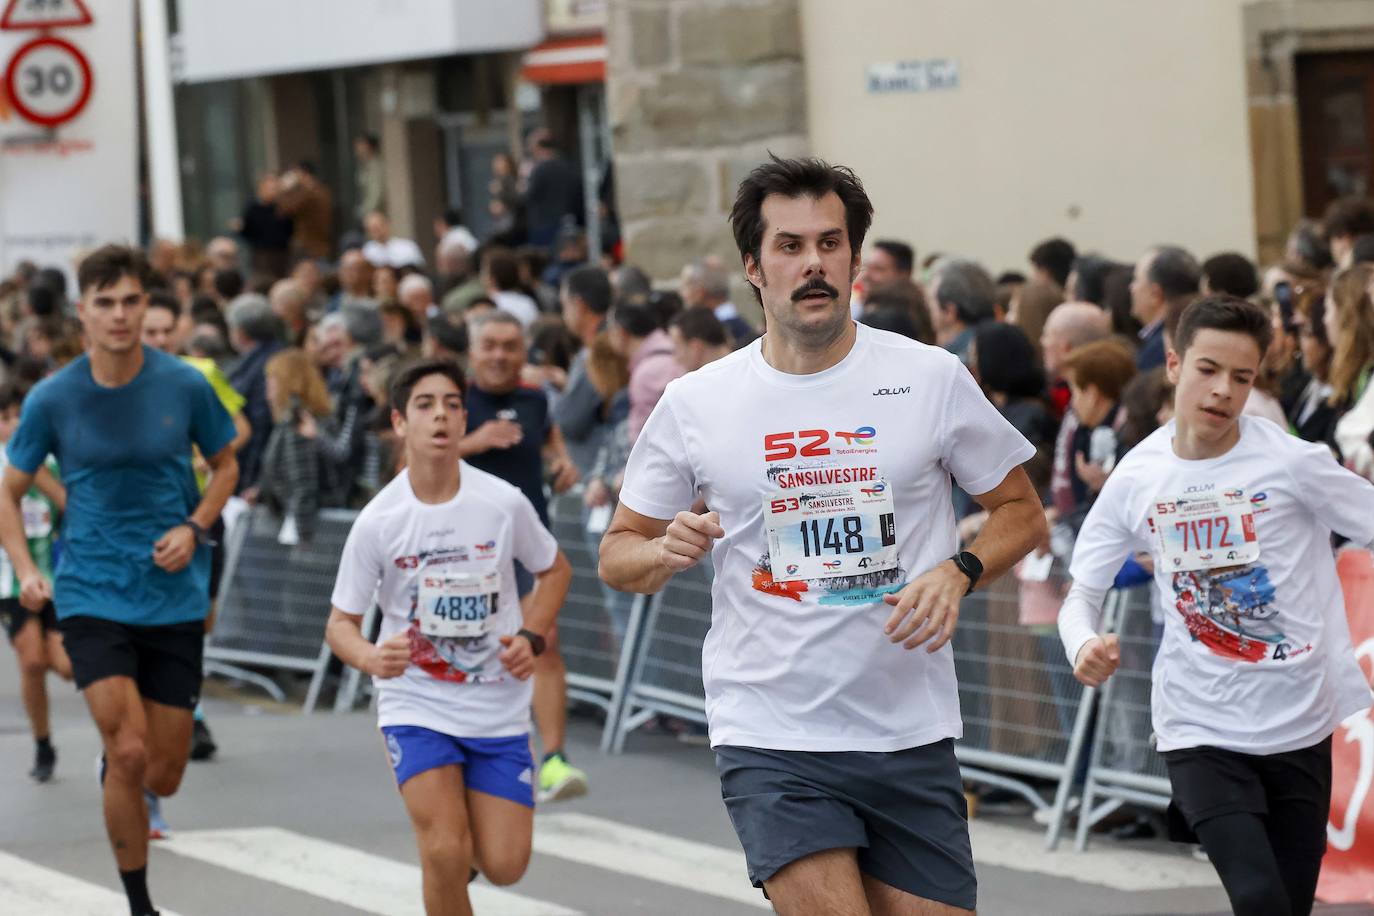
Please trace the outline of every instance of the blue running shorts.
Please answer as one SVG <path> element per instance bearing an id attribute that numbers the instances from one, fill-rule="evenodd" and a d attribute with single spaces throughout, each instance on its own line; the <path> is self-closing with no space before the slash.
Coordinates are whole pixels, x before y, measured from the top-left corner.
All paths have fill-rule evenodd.
<path id="1" fill-rule="evenodd" d="M 464 781 L 467 788 L 516 802 L 530 808 L 534 807 L 533 781 L 534 767 L 528 735 L 497 738 L 459 738 L 419 726 L 399 725 L 381 727 L 389 757 L 399 787 L 411 778 L 429 770 L 448 765 L 457 765 L 462 768 Z"/>

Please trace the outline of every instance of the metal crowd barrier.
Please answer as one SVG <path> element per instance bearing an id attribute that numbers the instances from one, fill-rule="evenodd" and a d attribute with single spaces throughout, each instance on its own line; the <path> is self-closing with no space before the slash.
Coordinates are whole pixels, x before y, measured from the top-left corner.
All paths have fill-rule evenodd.
<path id="1" fill-rule="evenodd" d="M 1121 656 L 1119 669 L 1100 690 L 1095 738 L 1092 744 L 1074 848 L 1082 852 L 1086 847 L 1091 827 L 1127 803 L 1163 810 L 1169 805 L 1171 790 L 1164 761 L 1154 747 L 1150 703 L 1152 666 L 1161 637 L 1151 615 L 1152 585 L 1143 585 L 1122 592 L 1112 615 L 1104 620 L 1106 630 L 1119 635 Z"/>
<path id="2" fill-rule="evenodd" d="M 227 536 L 225 569 L 217 596 L 216 624 L 205 645 L 206 671 L 228 675 L 259 685 L 280 701 L 286 697 L 272 680 L 245 668 L 308 672 L 313 676 L 303 711 L 313 711 L 332 654 L 321 642 L 330 611 L 330 600 L 345 541 L 357 511 L 326 509 L 320 513 L 313 540 L 292 546 L 281 545 L 277 539 L 282 520 L 260 505 L 241 518 Z"/>

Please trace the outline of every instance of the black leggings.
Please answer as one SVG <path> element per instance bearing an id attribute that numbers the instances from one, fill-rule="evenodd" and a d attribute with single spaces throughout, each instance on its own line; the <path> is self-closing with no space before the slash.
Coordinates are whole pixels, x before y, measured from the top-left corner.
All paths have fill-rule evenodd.
<path id="1" fill-rule="evenodd" d="M 1219 875 L 1236 916 L 1310 916 L 1326 842 L 1327 810 L 1318 810 L 1311 804 L 1282 804 L 1271 801 L 1270 814 L 1232 813 L 1206 819 L 1193 828 Z"/>

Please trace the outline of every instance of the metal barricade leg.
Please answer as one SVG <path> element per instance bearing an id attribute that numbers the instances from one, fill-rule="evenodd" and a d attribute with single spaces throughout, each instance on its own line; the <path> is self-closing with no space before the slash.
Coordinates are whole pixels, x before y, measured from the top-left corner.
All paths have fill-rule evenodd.
<path id="1" fill-rule="evenodd" d="M 650 600 L 648 596 L 639 595 L 633 602 L 629 620 L 621 639 L 621 646 L 612 693 L 609 702 L 601 742 L 601 752 L 612 753 L 623 717 L 626 711 L 627 689 L 641 636 L 646 605 Z"/>
<path id="2" fill-rule="evenodd" d="M 658 618 L 662 597 L 661 593 L 638 603 L 641 613 L 640 631 L 633 642 L 634 648 L 630 673 L 625 686 L 625 693 L 616 728 L 613 733 L 610 753 L 622 754 L 627 735 L 648 721 L 654 714 L 653 710 L 635 709 L 634 692 L 636 686 L 642 678 L 649 642 Z"/>

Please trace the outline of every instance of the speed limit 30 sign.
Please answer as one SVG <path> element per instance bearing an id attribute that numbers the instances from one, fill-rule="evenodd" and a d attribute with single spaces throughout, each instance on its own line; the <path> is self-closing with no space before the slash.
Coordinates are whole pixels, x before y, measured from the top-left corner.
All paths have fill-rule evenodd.
<path id="1" fill-rule="evenodd" d="M 15 52 L 5 73 L 5 87 L 14 110 L 26 120 L 44 127 L 55 127 L 76 117 L 88 103 L 93 89 L 93 76 L 89 63 L 79 49 L 66 40 L 50 36 L 43 36 L 26 43 Z"/>

